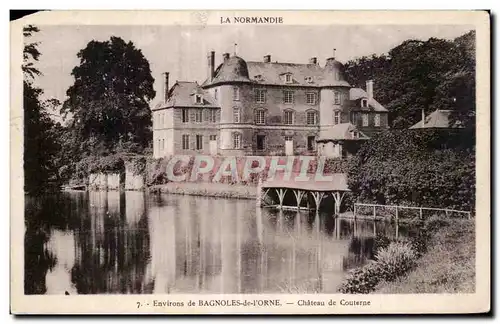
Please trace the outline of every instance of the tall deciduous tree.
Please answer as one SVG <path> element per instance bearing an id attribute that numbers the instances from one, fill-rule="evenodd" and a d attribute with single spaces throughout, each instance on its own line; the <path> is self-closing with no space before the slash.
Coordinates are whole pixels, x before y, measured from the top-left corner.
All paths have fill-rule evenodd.
<path id="1" fill-rule="evenodd" d="M 73 69 L 72 74 L 75 79 L 74 83 L 67 91 L 68 98 L 65 102 L 61 111 L 65 114 L 70 113 L 75 134 L 74 138 L 80 146 L 82 155 L 103 155 L 121 150 L 140 153 L 148 146 L 151 140 L 151 115 L 148 103 L 154 98 L 153 79 L 149 64 L 140 49 L 136 48 L 132 42 L 127 43 L 119 37 L 112 37 L 107 41 L 91 41 L 77 55 L 81 63 Z"/>

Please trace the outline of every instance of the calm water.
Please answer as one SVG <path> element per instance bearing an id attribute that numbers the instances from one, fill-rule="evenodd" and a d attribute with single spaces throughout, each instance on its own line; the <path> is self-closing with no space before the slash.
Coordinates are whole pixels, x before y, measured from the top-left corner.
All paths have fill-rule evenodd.
<path id="1" fill-rule="evenodd" d="M 327 215 L 256 209 L 254 201 L 171 195 L 148 195 L 141 192 L 73 192 L 36 198 L 26 197 L 25 274 L 25 294 L 69 294 L 212 293 L 242 293 L 335 292 L 348 269 L 361 265 L 373 256 L 373 240 L 375 233 L 383 233 L 388 236 L 395 236 L 394 225 L 380 222 L 340 220 Z M 399 235 L 404 235 L 404 229 L 400 228 Z"/>

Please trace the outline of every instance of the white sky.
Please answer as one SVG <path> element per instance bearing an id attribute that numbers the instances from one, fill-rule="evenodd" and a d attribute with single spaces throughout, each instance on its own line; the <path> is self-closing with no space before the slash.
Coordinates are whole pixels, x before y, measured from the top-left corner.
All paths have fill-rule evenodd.
<path id="1" fill-rule="evenodd" d="M 426 26 L 366 26 L 344 26 L 340 25 L 322 26 L 242 26 L 228 25 L 201 27 L 169 26 L 38 26 L 41 30 L 31 39 L 40 42 L 39 49 L 42 54 L 37 65 L 43 75 L 35 81 L 45 92 L 44 97 L 65 100 L 67 90 L 74 80 L 70 73 L 79 62 L 76 55 L 91 40 L 107 40 L 112 36 L 122 37 L 126 42 L 131 41 L 141 50 L 149 62 L 155 83 L 156 97 L 153 104 L 161 97 L 161 72 L 170 72 L 170 87 L 177 80 L 202 82 L 206 77 L 207 70 L 206 63 L 207 53 L 213 49 L 216 53 L 216 66 L 221 62 L 223 52 L 234 52 L 234 43 L 238 44 L 237 55 L 248 61 L 260 61 L 265 54 L 272 54 L 272 61 L 300 63 L 306 63 L 310 57 L 317 56 L 320 65 L 324 65 L 325 59 L 333 55 L 333 47 L 337 49 L 336 56 L 339 61 L 343 62 L 365 55 L 386 53 L 395 46 L 408 39 L 426 40 L 431 37 L 451 39 L 468 32 L 473 27 L 464 25 L 446 26 L 442 25 Z"/>

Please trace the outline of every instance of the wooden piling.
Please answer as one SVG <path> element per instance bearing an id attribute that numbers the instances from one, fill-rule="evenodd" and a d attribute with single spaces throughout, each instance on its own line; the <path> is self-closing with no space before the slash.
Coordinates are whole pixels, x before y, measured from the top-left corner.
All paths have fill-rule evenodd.
<path id="1" fill-rule="evenodd" d="M 257 184 L 256 201 L 256 207 L 259 208 L 262 206 L 262 181 L 260 177 L 259 176 L 258 186 Z"/>

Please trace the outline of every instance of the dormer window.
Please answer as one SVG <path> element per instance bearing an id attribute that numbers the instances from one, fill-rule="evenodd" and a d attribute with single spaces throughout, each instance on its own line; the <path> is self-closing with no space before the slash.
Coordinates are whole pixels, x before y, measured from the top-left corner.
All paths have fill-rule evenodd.
<path id="1" fill-rule="evenodd" d="M 197 104 L 201 104 L 202 102 L 202 96 L 198 94 L 196 94 L 195 97 L 195 101 Z"/>
<path id="2" fill-rule="evenodd" d="M 358 139 L 359 138 L 359 134 L 358 131 L 354 131 L 356 130 L 352 131 L 352 136 L 354 139 Z"/>
<path id="3" fill-rule="evenodd" d="M 361 102 L 361 107 L 363 108 L 367 108 L 368 106 L 368 104 L 367 99 L 362 99 Z"/>
<path id="4" fill-rule="evenodd" d="M 285 74 L 285 82 L 287 83 L 291 83 L 292 81 L 292 74 L 288 73 L 289 74 Z"/>

